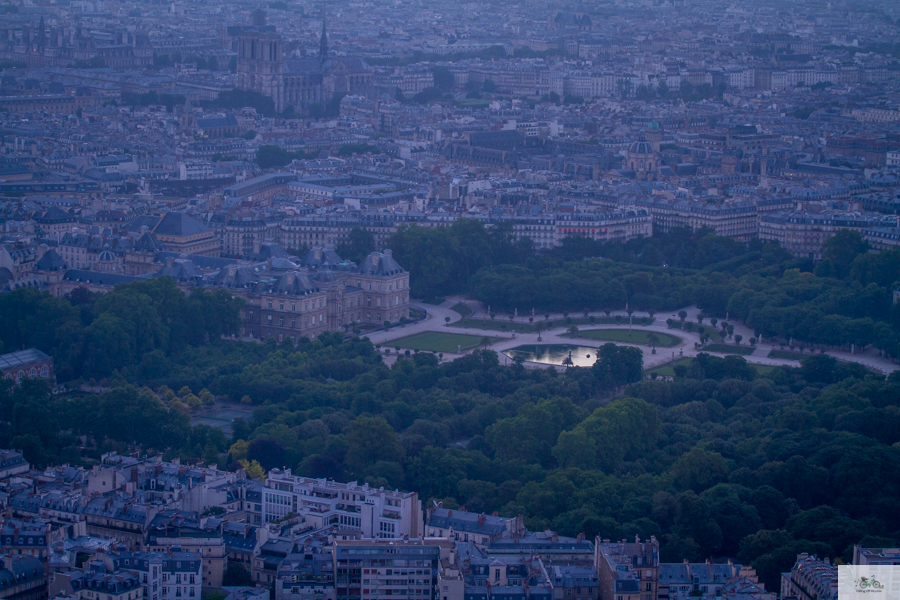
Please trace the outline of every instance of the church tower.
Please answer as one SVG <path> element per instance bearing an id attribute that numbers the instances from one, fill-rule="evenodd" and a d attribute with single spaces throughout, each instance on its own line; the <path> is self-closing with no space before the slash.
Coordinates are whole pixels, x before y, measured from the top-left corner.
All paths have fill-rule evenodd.
<path id="1" fill-rule="evenodd" d="M 238 88 L 255 91 L 272 98 L 277 112 L 284 111 L 283 43 L 281 36 L 275 33 L 255 31 L 247 31 L 239 37 L 237 64 Z"/>
<path id="2" fill-rule="evenodd" d="M 646 138 L 653 148 L 654 152 L 659 153 L 661 144 L 661 135 L 660 126 L 658 122 L 654 120 L 648 124 L 648 130 L 646 134 Z"/>
<path id="3" fill-rule="evenodd" d="M 326 23 L 324 13 L 323 14 L 322 30 L 320 39 L 319 58 L 323 63 L 328 57 L 328 43 L 327 38 Z"/>

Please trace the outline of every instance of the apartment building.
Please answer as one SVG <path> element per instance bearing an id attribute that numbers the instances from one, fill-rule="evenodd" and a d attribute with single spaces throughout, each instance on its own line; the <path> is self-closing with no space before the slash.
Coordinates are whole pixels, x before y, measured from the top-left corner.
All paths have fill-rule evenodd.
<path id="1" fill-rule="evenodd" d="M 306 216 L 297 218 L 285 219 L 280 225 L 280 238 L 282 247 L 293 249 L 304 247 L 314 247 L 335 246 L 349 242 L 350 233 L 352 229 L 361 227 L 361 222 L 358 218 L 330 216 Z"/>
<path id="2" fill-rule="evenodd" d="M 345 483 L 294 476 L 289 469 L 273 469 L 267 477 L 263 491 L 262 515 L 264 523 L 280 519 L 291 513 L 301 516 L 314 530 L 336 525 L 359 531 L 364 538 L 396 539 L 422 536 L 423 517 L 421 503 L 416 492 L 407 493 L 371 487 L 367 484 L 359 485 L 355 482 Z"/>
<path id="3" fill-rule="evenodd" d="M 331 548 L 326 548 L 323 543 L 307 539 L 303 545 L 287 555 L 278 568 L 274 600 L 335 600 L 334 561 Z"/>
<path id="4" fill-rule="evenodd" d="M 748 202 L 729 202 L 727 203 L 708 203 L 692 206 L 688 220 L 688 226 L 693 230 L 704 228 L 712 229 L 716 235 L 731 237 L 739 241 L 748 241 L 758 235 L 758 220 L 756 204 Z"/>
<path id="5" fill-rule="evenodd" d="M 592 567 L 573 565 L 554 565 L 549 568 L 549 578 L 553 585 L 553 600 L 599 600 L 599 582 L 596 570 Z"/>
<path id="6" fill-rule="evenodd" d="M 143 600 L 200 600 L 202 579 L 200 554 L 196 552 L 179 551 L 161 552 L 137 552 L 117 551 L 101 552 L 94 555 L 93 561 L 102 563 L 109 573 L 128 573 L 137 577 L 143 589 Z"/>
<path id="7" fill-rule="evenodd" d="M 51 530 L 51 523 L 40 519 L 32 520 L 6 519 L 0 527 L 0 552 L 4 556 L 10 558 L 18 558 L 29 557 L 37 559 L 46 566 L 48 559 L 51 542 L 59 538 Z"/>
<path id="8" fill-rule="evenodd" d="M 284 172 L 262 175 L 227 187 L 223 192 L 223 203 L 226 207 L 233 206 L 245 201 L 254 201 L 263 206 L 271 204 L 272 198 L 276 195 L 285 193 L 289 182 L 296 180 L 296 174 Z"/>
<path id="9" fill-rule="evenodd" d="M 692 597 L 721 597 L 727 585 L 741 573 L 741 565 L 736 565 L 730 561 L 724 564 L 716 564 L 709 560 L 704 563 L 693 563 L 685 560 L 681 563 L 664 563 L 659 565 L 658 590 L 658 600 L 686 600 Z"/>
<path id="10" fill-rule="evenodd" d="M 452 544 L 439 540 L 369 540 L 343 541 L 335 540 L 333 553 L 336 595 L 336 600 L 390 600 L 399 596 L 412 600 L 436 600 L 443 595 L 443 590 L 438 591 L 438 580 L 441 564 L 441 555 L 451 550 Z"/>
<path id="11" fill-rule="evenodd" d="M 634 543 L 623 540 L 619 542 L 611 542 L 607 539 L 596 538 L 595 544 L 594 565 L 598 574 L 601 600 L 656 600 L 658 592 L 659 572 L 659 541 L 652 535 L 648 541 L 642 541 L 636 536 Z"/>
<path id="12" fill-rule="evenodd" d="M 452 540 L 471 543 L 478 547 L 487 547 L 493 541 L 501 537 L 525 536 L 526 532 L 522 515 L 510 518 L 468 512 L 464 510 L 457 510 L 434 506 L 427 509 L 426 514 L 425 533 L 430 537 L 448 538 Z"/>
<path id="13" fill-rule="evenodd" d="M 587 237 L 596 241 L 625 241 L 639 237 L 651 237 L 653 227 L 652 218 L 648 211 L 642 208 L 624 207 L 618 210 L 602 213 L 557 213 L 556 218 L 556 240 L 555 245 L 561 245 L 564 237 Z"/>
<path id="14" fill-rule="evenodd" d="M 28 472 L 30 465 L 24 458 L 23 454 L 19 451 L 4 449 L 0 451 L 0 479 L 5 479 L 14 475 Z M 9 355 L 0 355 L 0 373 L 6 373 L 7 367 L 11 373 L 13 366 L 13 357 Z M 48 359 L 53 360 L 49 356 L 43 355 Z M 41 351 L 34 350 L 35 354 Z M 49 366 L 47 371 L 49 374 Z"/>
<path id="15" fill-rule="evenodd" d="M 128 572 L 115 573 L 107 571 L 104 565 L 91 563 L 84 571 L 74 573 L 69 582 L 70 596 L 83 600 L 137 600 L 142 598 L 143 590 L 138 576 Z"/>
<path id="16" fill-rule="evenodd" d="M 710 228 L 718 235 L 732 237 L 740 241 L 747 241 L 758 234 L 758 218 L 756 204 L 750 201 L 706 202 L 693 201 L 685 199 L 672 199 L 651 197 L 635 199 L 635 205 L 645 208 L 652 215 L 654 228 L 661 232 L 667 232 L 676 227 L 688 227 L 694 230 L 702 228 Z"/>
<path id="17" fill-rule="evenodd" d="M 797 556 L 797 560 L 790 572 L 782 573 L 781 582 L 781 598 L 786 599 L 791 598 L 799 600 L 838 600 L 838 566 L 831 564 L 829 557 L 821 560 L 814 555 L 803 553 Z"/>
<path id="18" fill-rule="evenodd" d="M 759 239 L 775 241 L 796 257 L 808 257 L 819 261 L 822 257 L 822 248 L 825 241 L 841 229 L 857 229 L 861 234 L 869 228 L 873 228 L 880 224 L 880 218 L 862 213 L 825 211 L 817 213 L 803 211 L 769 213 L 760 217 Z M 886 226 L 896 226 L 896 219 L 892 222 L 885 222 Z M 889 237 L 882 242 L 886 244 L 890 241 Z"/>
<path id="19" fill-rule="evenodd" d="M 170 554 L 174 556 L 176 552 L 184 552 L 186 556 L 198 556 L 201 562 L 199 575 L 203 587 L 217 587 L 222 585 L 227 559 L 223 533 L 223 521 L 213 518 L 202 518 L 196 513 L 186 513 L 168 509 L 159 513 L 148 528 L 144 550 Z M 181 576 L 163 582 L 177 586 L 176 580 L 185 581 Z"/>
<path id="20" fill-rule="evenodd" d="M 557 245 L 558 238 L 556 224 L 556 220 L 552 215 L 521 216 L 513 220 L 512 229 L 516 239 L 527 238 L 531 239 L 536 249 L 548 249 Z"/>
<path id="21" fill-rule="evenodd" d="M 872 108 L 858 108 L 851 111 L 852 116 L 858 120 L 863 122 L 878 123 L 895 123 L 900 121 L 900 111 L 888 109 L 870 107 Z"/>
<path id="22" fill-rule="evenodd" d="M 264 220 L 256 216 L 237 216 L 227 221 L 222 234 L 222 255 L 232 257 L 247 257 L 253 253 L 254 245 L 262 243 L 266 239 L 268 232 L 268 227 Z"/>
<path id="23" fill-rule="evenodd" d="M 856 544 L 854 546 L 852 564 L 857 565 L 900 566 L 900 548 L 866 548 Z"/>

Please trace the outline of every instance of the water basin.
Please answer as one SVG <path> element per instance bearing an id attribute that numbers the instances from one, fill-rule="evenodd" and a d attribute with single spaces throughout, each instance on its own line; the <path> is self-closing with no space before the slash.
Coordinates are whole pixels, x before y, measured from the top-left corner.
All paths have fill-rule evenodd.
<path id="1" fill-rule="evenodd" d="M 573 345 L 551 344 L 543 345 L 523 345 L 504 351 L 506 355 L 513 359 L 519 358 L 524 361 L 552 365 L 563 365 L 565 360 L 571 355 L 571 359 L 574 366 L 589 367 L 593 365 L 596 359 L 597 348 Z"/>

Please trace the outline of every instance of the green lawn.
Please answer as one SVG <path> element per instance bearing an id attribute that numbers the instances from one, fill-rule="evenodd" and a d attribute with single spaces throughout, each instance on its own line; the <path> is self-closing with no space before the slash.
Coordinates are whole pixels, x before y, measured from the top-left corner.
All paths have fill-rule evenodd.
<path id="1" fill-rule="evenodd" d="M 675 377 L 674 369 L 669 362 L 662 365 L 646 370 L 646 374 L 655 373 L 660 376 L 664 376 Z M 756 370 L 759 375 L 765 375 L 781 367 L 769 365 L 764 365 L 747 363 Z M 676 360 L 676 365 L 680 365 L 689 366 L 692 362 L 694 358 L 682 357 Z"/>
<path id="2" fill-rule="evenodd" d="M 464 107 L 480 107 L 478 108 L 490 106 L 488 100 L 472 98 L 465 98 L 467 99 L 455 100 L 454 102 L 457 106 Z"/>
<path id="3" fill-rule="evenodd" d="M 579 325 L 619 324 L 628 326 L 628 317 L 593 317 L 593 323 L 590 317 L 570 317 L 562 319 L 545 320 L 542 316 L 535 317 L 533 323 L 511 322 L 506 318 L 497 317 L 493 320 L 465 317 L 450 325 L 453 327 L 470 328 L 523 333 L 532 333 L 536 331 L 535 326 L 539 324 L 542 331 L 563 327 L 567 327 L 572 324 Z M 633 326 L 650 325 L 655 320 L 648 317 L 634 317 Z M 452 310 L 456 310 L 455 306 Z"/>
<path id="4" fill-rule="evenodd" d="M 480 345 L 482 337 L 462 334 L 437 332 L 423 332 L 381 344 L 389 348 L 399 347 L 405 349 L 430 351 L 446 353 L 456 352 L 459 345 L 463 351 Z M 492 342 L 497 338 L 491 338 Z"/>
<path id="5" fill-rule="evenodd" d="M 511 322 L 499 319 L 493 320 L 464 318 L 450 325 L 455 327 L 481 329 L 497 331 L 506 331 L 524 333 L 529 333 L 535 330 L 530 324 L 525 323 Z"/>
<path id="6" fill-rule="evenodd" d="M 775 358 L 793 360 L 801 361 L 806 358 L 812 355 L 811 353 L 803 353 L 787 350 L 773 350 L 769 352 L 768 357 Z"/>
<path id="7" fill-rule="evenodd" d="M 706 352 L 720 353 L 738 355 L 748 355 L 752 354 L 756 347 L 745 345 L 739 345 L 719 343 L 713 343 L 704 347 L 701 351 Z"/>
<path id="8" fill-rule="evenodd" d="M 659 366 L 647 370 L 647 374 L 656 373 L 660 376 L 665 376 L 674 377 L 675 375 L 674 369 L 670 361 Z M 679 357 L 674 364 L 687 366 L 690 365 L 693 359 L 688 357 Z"/>
<path id="9" fill-rule="evenodd" d="M 458 303 L 450 309 L 459 314 L 464 318 L 469 317 L 473 312 L 471 308 L 466 305 L 462 303 Z"/>
<path id="10" fill-rule="evenodd" d="M 651 346 L 650 335 L 655 333 L 657 340 L 656 345 L 659 347 L 673 347 L 679 345 L 682 340 L 676 336 L 663 333 L 653 332 L 639 329 L 635 329 L 630 332 L 626 329 L 598 329 L 594 330 L 589 330 L 579 331 L 575 337 L 616 342 L 631 343 Z"/>

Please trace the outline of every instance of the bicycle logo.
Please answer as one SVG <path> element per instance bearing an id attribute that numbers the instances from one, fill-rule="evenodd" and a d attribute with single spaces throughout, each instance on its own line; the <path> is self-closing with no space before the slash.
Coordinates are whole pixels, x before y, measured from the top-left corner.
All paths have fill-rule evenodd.
<path id="1" fill-rule="evenodd" d="M 855 586 L 857 591 L 878 591 L 883 590 L 883 584 L 873 577 L 860 577 L 854 581 Z"/>

